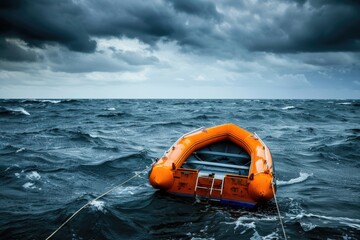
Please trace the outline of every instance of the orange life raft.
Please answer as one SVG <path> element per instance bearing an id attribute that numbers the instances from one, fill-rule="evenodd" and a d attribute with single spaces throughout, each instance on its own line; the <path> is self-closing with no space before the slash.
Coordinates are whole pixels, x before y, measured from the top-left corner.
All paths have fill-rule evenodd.
<path id="1" fill-rule="evenodd" d="M 238 205 L 246 207 L 253 207 L 258 203 L 264 201 L 268 201 L 273 198 L 275 189 L 274 182 L 274 169 L 271 154 L 267 147 L 258 136 L 247 131 L 233 124 L 225 124 L 214 127 L 197 129 L 184 135 L 176 142 L 165 153 L 152 167 L 149 177 L 149 181 L 153 187 L 171 193 L 185 196 L 189 196 L 208 199 L 220 202 L 226 204 Z"/>

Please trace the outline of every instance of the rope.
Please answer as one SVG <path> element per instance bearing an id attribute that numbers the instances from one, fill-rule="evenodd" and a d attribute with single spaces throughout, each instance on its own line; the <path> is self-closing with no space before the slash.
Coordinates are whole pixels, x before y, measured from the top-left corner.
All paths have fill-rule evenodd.
<path id="1" fill-rule="evenodd" d="M 271 186 L 272 186 L 272 190 L 274 195 L 274 198 L 278 214 L 280 223 L 281 225 L 284 237 L 285 240 L 287 240 L 287 238 L 284 226 L 282 220 L 278 204 L 275 191 L 274 187 L 274 183 L 272 183 Z"/>
<path id="2" fill-rule="evenodd" d="M 139 173 L 135 173 L 135 175 L 124 181 L 120 183 L 114 187 L 92 200 L 87 203 L 80 208 L 74 213 L 64 222 L 51 234 L 45 239 L 48 240 L 52 237 L 63 227 L 73 218 L 81 211 L 92 203 L 96 201 L 106 195 L 130 181 L 138 176 L 139 176 L 148 170 L 149 166 L 147 166 L 144 170 Z"/>

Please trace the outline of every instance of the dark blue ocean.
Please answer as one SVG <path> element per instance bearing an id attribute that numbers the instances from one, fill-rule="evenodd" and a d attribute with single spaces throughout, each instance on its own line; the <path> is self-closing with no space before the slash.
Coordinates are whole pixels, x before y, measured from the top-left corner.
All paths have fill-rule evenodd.
<path id="1" fill-rule="evenodd" d="M 360 100 L 0 100 L 0 239 L 45 239 L 79 208 L 104 192 L 142 171 L 159 157 L 183 134 L 199 127 L 206 127 L 231 122 L 259 135 L 271 150 L 275 164 L 278 188 L 277 199 L 288 239 L 360 239 Z M 148 184 L 147 174 L 143 174 L 86 207 L 51 239 L 185 239 L 201 240 L 206 239 L 284 239 L 274 201 L 252 210 L 224 206 L 173 196 L 156 191 Z"/>

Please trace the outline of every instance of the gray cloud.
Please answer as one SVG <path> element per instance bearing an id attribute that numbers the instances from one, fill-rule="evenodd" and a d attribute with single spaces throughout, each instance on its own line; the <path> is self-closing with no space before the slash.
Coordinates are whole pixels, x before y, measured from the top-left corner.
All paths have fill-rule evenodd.
<path id="1" fill-rule="evenodd" d="M 152 56 L 145 57 L 137 53 L 127 51 L 123 52 L 112 49 L 112 55 L 110 56 L 105 55 L 102 51 L 91 54 L 80 53 L 74 52 L 64 49 L 59 50 L 54 48 L 46 53 L 46 58 L 48 66 L 51 70 L 56 72 L 77 73 L 104 72 L 111 72 L 128 71 L 133 72 L 139 70 L 141 65 L 147 65 L 154 64 L 159 60 Z"/>
<path id="2" fill-rule="evenodd" d="M 138 1 L 112 1 L 108 0 L 98 1 L 93 0 L 81 1 L 61 0 L 63 1 L 31 0 L 18 1 L 10 0 L 3 0 L 0 5 L 0 19 L 2 23 L 0 30 L 0 38 L 13 37 L 23 39 L 29 46 L 38 47 L 55 43 L 65 46 L 70 50 L 80 52 L 91 53 L 96 50 L 96 42 L 91 38 L 108 36 L 137 38 L 144 42 L 154 46 L 160 39 L 175 41 L 186 50 L 202 51 L 221 56 L 229 49 L 244 48 L 250 51 L 280 52 L 360 51 L 360 4 L 356 1 L 295 1 L 279 0 L 259 2 L 255 4 L 229 1 L 215 5 L 214 1 L 191 1 L 187 0 L 155 1 L 148 2 Z M 283 4 L 287 9 L 282 12 L 271 14 L 275 9 L 270 8 L 277 4 Z M 239 17 L 243 14 L 249 14 L 245 18 Z"/>
<path id="3" fill-rule="evenodd" d="M 113 51 L 113 57 L 125 61 L 127 64 L 132 65 L 151 65 L 159 62 L 159 59 L 153 56 L 144 56 L 141 54 L 134 52 L 117 50 L 113 48 L 110 49 Z"/>
<path id="4" fill-rule="evenodd" d="M 158 0 L 154 1 L 126 0 L 121 1 L 111 0 L 0 0 L 0 81 L 9 83 L 18 78 L 21 84 L 28 79 L 42 78 L 35 82 L 65 81 L 69 85 L 73 80 L 72 76 L 77 76 L 79 84 L 89 82 L 94 83 L 100 79 L 116 79 L 122 83 L 127 81 L 156 83 L 176 85 L 176 81 L 191 87 L 196 81 L 198 85 L 214 84 L 212 86 L 231 84 L 238 86 L 299 86 L 340 86 L 340 83 L 349 88 L 360 89 L 359 79 L 360 57 L 360 2 L 355 0 L 268 0 L 262 1 Z"/>
<path id="5" fill-rule="evenodd" d="M 311 1 L 308 6 L 303 5 L 286 12 L 277 23 L 277 28 L 269 28 L 268 33 L 272 40 L 270 41 L 263 39 L 249 46 L 250 50 L 280 52 L 312 52 L 335 51 L 360 51 L 360 17 L 360 5 L 350 1 L 338 1 L 334 2 L 328 1 Z M 278 30 L 280 31 L 273 31 L 273 29 Z"/>
<path id="6" fill-rule="evenodd" d="M 0 21 L 2 22 L 0 30 L 0 36 L 4 38 L 8 37 L 19 38 L 25 41 L 29 46 L 36 47 L 44 47 L 44 44 L 58 43 L 65 46 L 74 51 L 85 52 L 93 52 L 96 47 L 96 42 L 90 39 L 90 35 L 86 30 L 86 23 L 83 18 L 87 15 L 87 10 L 76 5 L 71 0 L 55 1 L 39 0 L 35 1 L 27 0 L 21 1 L 3 0 L 0 6 Z"/>
<path id="7" fill-rule="evenodd" d="M 31 50 L 24 49 L 22 48 L 18 45 L 13 42 L 5 41 L 4 39 L 0 39 L 0 59 L 17 62 L 34 62 L 41 58 L 37 53 Z"/>
<path id="8" fill-rule="evenodd" d="M 198 0 L 199 1 L 185 0 L 171 0 L 168 2 L 171 2 L 174 7 L 177 11 L 182 12 L 199 17 L 201 17 L 207 19 L 213 19 L 219 21 L 223 19 L 223 15 L 218 12 L 214 3 L 214 2 L 210 1 Z"/>

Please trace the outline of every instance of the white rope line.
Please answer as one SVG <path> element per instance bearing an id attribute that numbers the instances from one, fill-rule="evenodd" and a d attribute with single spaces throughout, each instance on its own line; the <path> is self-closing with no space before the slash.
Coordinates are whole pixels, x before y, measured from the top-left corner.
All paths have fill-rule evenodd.
<path id="1" fill-rule="evenodd" d="M 282 220 L 282 219 L 279 208 L 277 201 L 276 195 L 274 187 L 274 183 L 272 182 L 271 184 L 274 197 L 275 202 L 278 215 L 279 219 L 282 229 L 284 237 L 285 240 L 287 240 L 287 238 L 284 226 Z M 265 155 L 265 159 L 267 168 L 270 170 L 270 168 L 268 164 L 268 149 L 264 142 L 261 139 L 255 132 L 254 134 L 255 138 L 259 140 L 264 147 Z M 261 172 L 260 172 L 256 174 L 263 173 Z M 272 175 L 273 177 L 273 172 Z"/>
<path id="2" fill-rule="evenodd" d="M 287 238 L 284 226 L 282 220 L 279 208 L 277 201 L 276 195 L 274 187 L 274 183 L 271 183 L 272 189 L 274 196 L 274 198 L 278 214 L 279 219 L 282 229 L 284 237 L 285 240 L 287 240 Z"/>
<path id="3" fill-rule="evenodd" d="M 138 176 L 139 176 L 148 170 L 149 166 L 147 166 L 144 170 L 139 173 L 137 173 L 128 179 L 124 181 L 107 191 L 102 194 L 94 199 L 90 201 L 84 205 L 80 208 L 74 213 L 64 222 L 50 235 L 45 239 L 48 240 L 52 237 L 64 226 L 81 211 L 92 203 L 96 201 L 106 195 L 130 181 Z"/>

